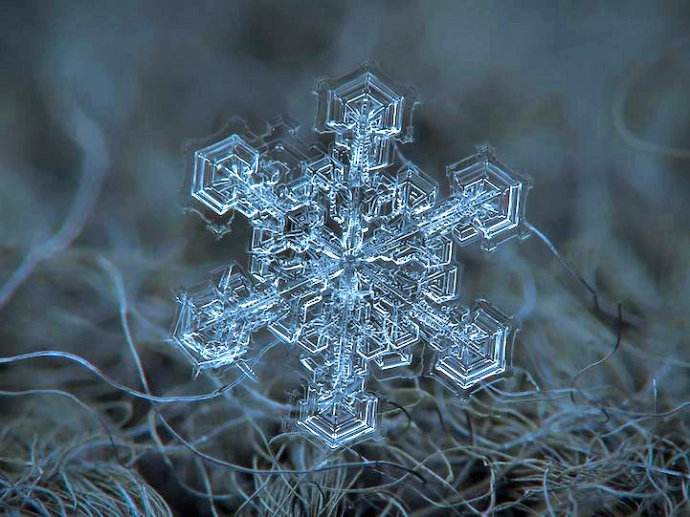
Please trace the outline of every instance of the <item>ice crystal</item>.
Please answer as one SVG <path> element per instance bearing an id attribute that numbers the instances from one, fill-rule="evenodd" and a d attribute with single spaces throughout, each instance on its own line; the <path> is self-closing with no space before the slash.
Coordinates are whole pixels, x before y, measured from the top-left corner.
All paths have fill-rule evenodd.
<path id="1" fill-rule="evenodd" d="M 297 138 L 295 125 L 282 119 L 261 136 L 244 129 L 194 152 L 191 194 L 205 213 L 218 217 L 237 212 L 249 219 L 252 229 L 248 272 L 234 264 L 217 270 L 206 285 L 179 295 L 179 311 L 172 338 L 200 370 L 238 368 L 251 375 L 251 363 L 257 352 L 252 335 L 265 328 L 288 346 L 297 348 L 309 380 L 305 397 L 300 403 L 299 427 L 333 448 L 348 445 L 376 431 L 378 397 L 365 390 L 368 376 L 407 367 L 425 350 L 433 354 L 428 372 L 460 392 L 469 392 L 481 382 L 505 373 L 514 329 L 509 319 L 484 299 L 467 308 L 458 303 L 459 264 L 455 258 L 455 248 L 477 242 L 487 251 L 524 233 L 522 224 L 528 183 L 497 160 L 489 146 L 480 147 L 476 154 L 447 167 L 451 195 L 440 200 L 438 183 L 401 155 L 397 144 L 411 140 L 413 97 L 410 91 L 383 81 L 381 73 L 367 66 L 341 79 L 317 84 L 318 110 L 315 131 L 335 136 L 329 148 L 305 147 Z"/>

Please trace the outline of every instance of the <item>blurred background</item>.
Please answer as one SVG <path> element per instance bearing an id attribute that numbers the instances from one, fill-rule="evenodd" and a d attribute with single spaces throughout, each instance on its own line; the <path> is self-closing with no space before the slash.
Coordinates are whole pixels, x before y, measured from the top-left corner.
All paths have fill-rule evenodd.
<path id="1" fill-rule="evenodd" d="M 420 103 L 415 113 L 415 141 L 401 150 L 424 170 L 444 182 L 443 166 L 473 153 L 475 145 L 490 141 L 501 160 L 534 180 L 526 214 L 599 295 L 600 308 L 538 238 L 508 245 L 490 256 L 464 251 L 463 301 L 486 296 L 523 325 L 514 349 L 514 375 L 466 403 L 427 384 L 390 387 L 381 439 L 332 456 L 295 435 L 279 438 L 300 381 L 268 361 L 263 374 L 271 381 L 207 403 L 156 405 L 189 441 L 212 435 L 198 444 L 206 453 L 251 469 L 302 468 L 366 460 L 396 463 L 425 476 L 427 486 L 399 467 L 335 469 L 312 475 L 264 476 L 203 461 L 171 433 L 148 402 L 122 393 L 76 364 L 58 358 L 22 360 L 0 365 L 0 507 L 29 513 L 60 512 L 56 501 L 106 513 L 234 514 L 445 513 L 483 511 L 610 513 L 677 511 L 688 497 L 687 414 L 690 380 L 690 5 L 686 2 L 441 2 L 0 2 L 0 356 L 55 349 L 81 355 L 118 383 L 143 391 L 126 337 L 130 334 L 139 351 L 152 393 L 193 394 L 212 389 L 165 341 L 175 312 L 174 290 L 204 279 L 212 268 L 245 256 L 248 224 L 236 217 L 232 233 L 217 241 L 199 218 L 185 210 L 185 148 L 221 129 L 235 115 L 257 128 L 282 113 L 302 123 L 301 137 L 308 141 L 315 113 L 314 80 L 345 75 L 366 61 L 376 61 L 391 78 L 415 86 Z"/>

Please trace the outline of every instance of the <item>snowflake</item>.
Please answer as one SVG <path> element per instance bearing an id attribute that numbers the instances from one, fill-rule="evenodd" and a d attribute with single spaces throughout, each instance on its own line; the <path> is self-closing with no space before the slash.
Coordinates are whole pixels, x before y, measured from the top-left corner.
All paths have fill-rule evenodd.
<path id="1" fill-rule="evenodd" d="M 440 200 L 438 183 L 401 155 L 397 145 L 411 140 L 413 97 L 409 90 L 388 85 L 377 70 L 365 67 L 339 80 L 319 82 L 316 132 L 335 135 L 328 150 L 315 146 L 307 149 L 296 137 L 297 127 L 289 121 L 279 120 L 260 136 L 245 128 L 194 153 L 191 195 L 209 217 L 223 218 L 239 212 L 249 220 L 252 229 L 248 273 L 235 264 L 217 270 L 207 284 L 178 296 L 179 310 L 172 338 L 200 370 L 238 368 L 249 375 L 257 352 L 252 335 L 265 328 L 282 342 L 297 349 L 309 380 L 305 397 L 300 403 L 298 427 L 333 448 L 349 445 L 376 431 L 378 398 L 364 388 L 371 372 L 378 375 L 410 366 L 423 348 L 433 353 L 428 372 L 462 393 L 506 372 L 508 349 L 515 331 L 509 319 L 483 299 L 468 308 L 458 304 L 459 267 L 454 248 L 478 242 L 487 252 L 514 237 L 524 236 L 523 218 L 528 182 L 500 163 L 487 145 L 475 154 L 446 168 L 451 188 L 449 197 Z"/>

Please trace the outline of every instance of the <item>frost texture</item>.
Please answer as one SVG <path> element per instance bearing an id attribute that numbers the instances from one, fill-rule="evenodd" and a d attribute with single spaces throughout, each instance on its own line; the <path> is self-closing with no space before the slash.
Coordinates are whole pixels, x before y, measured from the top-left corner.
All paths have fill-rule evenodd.
<path id="1" fill-rule="evenodd" d="M 466 393 L 485 380 L 505 373 L 514 330 L 509 319 L 484 299 L 467 308 L 457 303 L 460 266 L 455 258 L 455 247 L 478 243 L 487 251 L 523 233 L 522 223 L 528 183 L 498 161 L 487 145 L 473 155 L 446 168 L 451 190 L 447 199 L 439 199 L 438 183 L 401 155 L 397 144 L 410 140 L 414 96 L 404 89 L 387 85 L 379 72 L 367 67 L 336 81 L 321 81 L 317 89 L 319 106 L 315 131 L 335 136 L 328 150 L 304 147 L 296 137 L 296 126 L 284 120 L 269 126 L 268 133 L 258 136 L 245 129 L 195 152 L 191 193 L 205 212 L 216 217 L 238 211 L 252 223 L 249 272 L 245 273 L 235 264 L 217 270 L 207 284 L 180 295 L 178 317 L 173 333 L 174 341 L 201 370 L 237 367 L 251 376 L 252 359 L 258 354 L 251 336 L 265 328 L 288 346 L 298 347 L 309 380 L 306 395 L 300 406 L 299 427 L 334 449 L 371 435 L 376 430 L 378 398 L 365 390 L 369 373 L 382 376 L 409 366 L 425 350 L 432 352 L 428 371 L 449 387 Z"/>

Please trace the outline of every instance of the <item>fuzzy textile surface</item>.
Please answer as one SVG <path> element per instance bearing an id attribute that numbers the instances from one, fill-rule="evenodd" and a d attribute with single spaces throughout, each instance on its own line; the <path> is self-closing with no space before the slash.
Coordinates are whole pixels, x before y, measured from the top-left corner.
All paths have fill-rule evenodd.
<path id="1" fill-rule="evenodd" d="M 0 2 L 0 513 L 15 515 L 445 515 L 504 514 L 653 515 L 690 513 L 690 78 L 690 5 L 686 2 L 463 2 L 426 2 L 56 2 Z M 533 236 L 488 255 L 462 249 L 464 301 L 486 296 L 522 325 L 513 350 L 512 376 L 489 384 L 464 401 L 427 378 L 367 386 L 381 399 L 381 437 L 333 453 L 292 431 L 295 404 L 303 384 L 296 356 L 277 346 L 264 356 L 258 374 L 263 381 L 219 388 L 205 375 L 195 378 L 188 361 L 168 343 L 176 289 L 204 280 L 212 268 L 246 257 L 248 225 L 237 216 L 231 233 L 217 240 L 185 206 L 185 157 L 191 141 L 216 133 L 235 114 L 257 127 L 281 113 L 300 121 L 307 140 L 316 107 L 311 91 L 317 77 L 338 77 L 373 59 L 394 79 L 414 85 L 421 102 L 415 113 L 415 141 L 401 150 L 444 185 L 442 167 L 472 153 L 474 145 L 489 141 L 503 161 L 534 179 L 526 210 Z"/>

